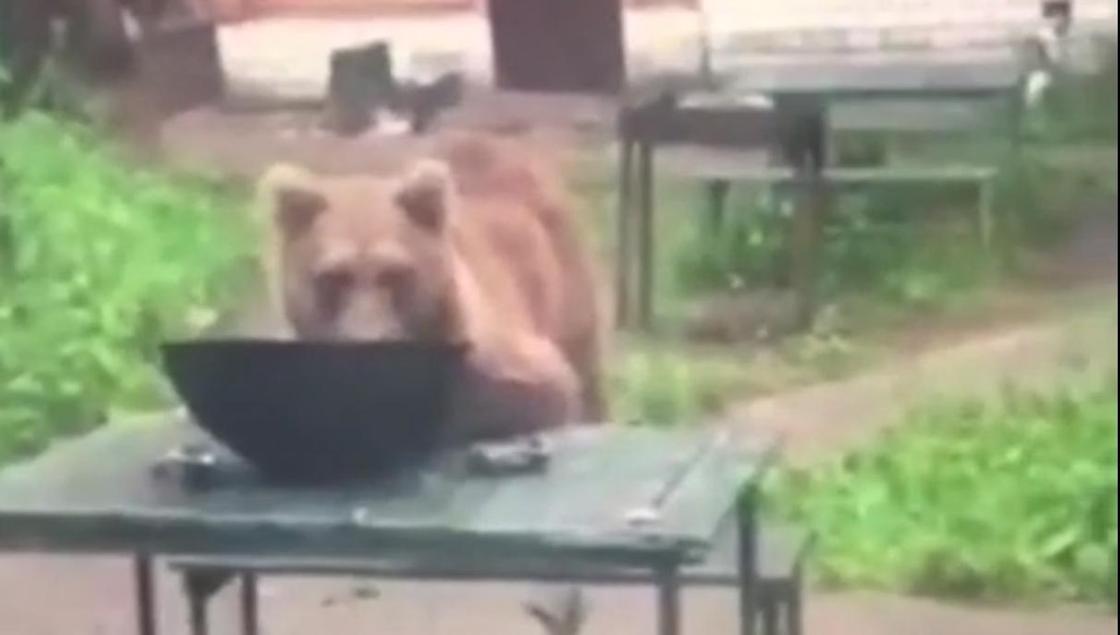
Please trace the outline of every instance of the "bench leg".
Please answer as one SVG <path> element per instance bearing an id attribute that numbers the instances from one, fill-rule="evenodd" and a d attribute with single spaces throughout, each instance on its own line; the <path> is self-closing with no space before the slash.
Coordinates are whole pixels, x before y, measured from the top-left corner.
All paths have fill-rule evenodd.
<path id="1" fill-rule="evenodd" d="M 259 616 L 257 582 L 256 574 L 249 572 L 243 572 L 240 577 L 241 605 L 241 622 L 243 635 L 259 635 Z"/>
<path id="2" fill-rule="evenodd" d="M 726 204 L 730 187 L 729 181 L 719 179 L 711 181 L 706 184 L 707 205 L 709 216 L 708 220 L 709 224 L 708 228 L 713 234 L 718 232 L 723 228 L 725 220 Z"/>
<path id="3" fill-rule="evenodd" d="M 787 599 L 784 605 L 786 614 L 785 621 L 787 630 L 786 635 L 802 635 L 803 631 L 803 606 L 802 602 L 803 584 L 802 573 L 799 567 L 795 572 L 792 580 Z"/>
<path id="4" fill-rule="evenodd" d="M 779 635 L 778 618 L 778 598 L 773 596 L 769 596 L 762 600 L 759 610 L 759 615 L 761 619 L 761 628 L 763 635 Z"/>
<path id="5" fill-rule="evenodd" d="M 679 569 L 674 565 L 657 570 L 658 602 L 658 635 L 679 635 L 681 627 L 680 592 Z"/>
<path id="6" fill-rule="evenodd" d="M 139 635 L 157 635 L 157 630 L 156 608 L 155 601 L 153 567 L 151 555 L 143 554 L 137 554 L 134 559 L 134 575 L 136 588 L 137 614 L 137 631 Z"/>
<path id="7" fill-rule="evenodd" d="M 994 186 L 992 180 L 984 180 L 979 185 L 978 226 L 982 249 L 986 252 L 990 251 L 994 226 L 993 212 Z"/>

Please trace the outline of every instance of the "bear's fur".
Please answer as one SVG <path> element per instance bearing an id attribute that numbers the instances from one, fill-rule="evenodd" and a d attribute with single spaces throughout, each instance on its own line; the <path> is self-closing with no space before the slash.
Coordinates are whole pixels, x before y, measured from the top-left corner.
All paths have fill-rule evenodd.
<path id="1" fill-rule="evenodd" d="M 469 345 L 467 380 L 454 405 L 453 432 L 464 437 L 499 436 L 521 433 L 579 420 L 593 422 L 605 418 L 600 371 L 604 318 L 589 257 L 576 230 L 573 206 L 555 171 L 513 144 L 488 137 L 458 136 L 442 141 L 431 155 L 397 175 L 326 177 L 288 166 L 273 167 L 260 183 L 272 233 L 268 255 L 274 295 L 295 336 L 308 339 L 386 339 L 459 342 Z"/>

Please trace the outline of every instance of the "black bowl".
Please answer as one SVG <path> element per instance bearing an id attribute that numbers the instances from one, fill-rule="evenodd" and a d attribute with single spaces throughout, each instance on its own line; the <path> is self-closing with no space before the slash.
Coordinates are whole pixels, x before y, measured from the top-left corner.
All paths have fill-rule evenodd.
<path id="1" fill-rule="evenodd" d="M 320 481 L 372 476 L 421 459 L 438 447 L 447 423 L 452 393 L 461 368 L 464 346 L 404 343 L 332 343 L 268 340 L 199 340 L 164 344 L 162 348 L 164 367 L 175 389 L 198 424 L 270 478 L 288 481 Z"/>

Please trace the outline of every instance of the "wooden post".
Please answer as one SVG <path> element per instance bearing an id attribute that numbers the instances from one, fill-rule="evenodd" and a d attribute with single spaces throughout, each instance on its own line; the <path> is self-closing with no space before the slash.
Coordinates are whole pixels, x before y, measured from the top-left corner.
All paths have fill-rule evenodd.
<path id="1" fill-rule="evenodd" d="M 633 185 L 633 154 L 634 144 L 624 121 L 622 125 L 623 131 L 620 137 L 620 149 L 618 183 L 619 187 L 616 234 L 617 247 L 616 258 L 616 320 L 619 327 L 629 326 L 632 320 L 631 309 L 632 274 L 633 211 L 632 189 Z"/>
<path id="2" fill-rule="evenodd" d="M 246 17 L 247 9 L 247 0 L 207 0 L 203 6 L 207 8 L 214 19 L 223 22 L 232 22 Z"/>
<path id="3" fill-rule="evenodd" d="M 652 329 L 654 308 L 653 301 L 655 278 L 655 251 L 654 244 L 655 236 L 654 199 L 653 151 L 651 141 L 639 141 L 638 165 L 639 267 L 639 319 L 641 328 L 648 331 Z"/>
<path id="4" fill-rule="evenodd" d="M 796 181 L 798 194 L 794 215 L 791 240 L 792 278 L 796 304 L 794 327 L 800 330 L 811 327 L 816 312 L 816 281 L 822 219 L 825 209 L 825 191 L 822 172 L 809 155 L 805 156 L 798 170 Z"/>
<path id="5" fill-rule="evenodd" d="M 805 329 L 812 325 L 816 308 L 817 260 L 819 256 L 821 228 L 827 209 L 827 193 L 824 180 L 824 171 L 827 157 L 825 104 L 820 96 L 807 95 L 779 100 L 783 121 L 782 142 L 787 159 L 796 171 L 795 186 L 797 197 L 790 242 L 792 278 L 795 302 L 794 328 Z"/>

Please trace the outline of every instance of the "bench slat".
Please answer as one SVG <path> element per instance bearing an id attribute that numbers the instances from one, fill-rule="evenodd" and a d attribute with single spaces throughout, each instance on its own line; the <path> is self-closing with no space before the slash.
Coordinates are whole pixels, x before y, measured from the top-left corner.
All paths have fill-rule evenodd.
<path id="1" fill-rule="evenodd" d="M 745 183 L 792 184 L 797 180 L 797 173 L 789 168 L 768 166 L 760 154 L 755 152 L 711 151 L 690 148 L 682 149 L 675 148 L 658 153 L 659 169 L 674 175 L 700 179 L 714 179 Z M 978 165 L 891 165 L 893 166 L 858 168 L 852 167 L 827 168 L 824 172 L 824 180 L 840 187 L 880 183 L 898 183 L 947 182 L 976 183 L 993 179 L 998 173 L 997 167 Z"/>
<path id="2" fill-rule="evenodd" d="M 991 99 L 961 100 L 869 100 L 841 101 L 830 104 L 828 115 L 831 129 L 837 132 L 937 132 L 979 130 L 996 122 L 996 108 L 998 104 Z"/>

